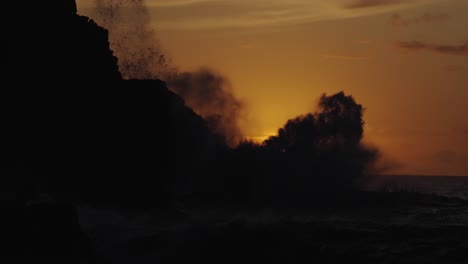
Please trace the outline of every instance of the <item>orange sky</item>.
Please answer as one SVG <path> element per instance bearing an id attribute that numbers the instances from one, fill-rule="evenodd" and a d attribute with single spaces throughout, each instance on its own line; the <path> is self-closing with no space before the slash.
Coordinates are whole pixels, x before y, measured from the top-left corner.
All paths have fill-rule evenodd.
<path id="1" fill-rule="evenodd" d="M 147 0 L 155 27 L 164 48 L 174 64 L 184 71 L 206 66 L 215 69 L 231 81 L 235 94 L 247 104 L 247 115 L 241 125 L 246 135 L 257 138 L 272 134 L 290 118 L 312 111 L 321 93 L 332 93 L 342 90 L 354 96 L 356 100 L 367 108 L 364 118 L 366 122 L 366 140 L 380 147 L 389 161 L 397 165 L 390 173 L 433 175 L 468 175 L 468 110 L 465 106 L 468 98 L 468 0 L 285 0 Z M 88 14 L 91 0 L 77 0 L 81 13 Z"/>

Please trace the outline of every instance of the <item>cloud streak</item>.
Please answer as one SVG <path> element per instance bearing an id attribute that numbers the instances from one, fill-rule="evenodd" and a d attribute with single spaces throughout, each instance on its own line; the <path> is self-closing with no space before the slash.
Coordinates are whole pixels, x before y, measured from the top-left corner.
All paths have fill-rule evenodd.
<path id="1" fill-rule="evenodd" d="M 356 0 L 352 2 L 345 5 L 345 7 L 349 9 L 368 8 L 372 7 L 388 5 L 397 4 L 404 2 L 403 0 Z M 410 1 L 405 1 L 408 2 Z"/>
<path id="2" fill-rule="evenodd" d="M 193 5 L 205 2 L 209 2 L 214 0 L 145 0 L 147 1 L 143 1 L 145 5 L 152 7 L 176 7 Z M 78 4 L 79 5 L 83 7 L 92 7 L 93 5 L 93 1 L 95 0 L 76 0 Z M 120 1 L 121 5 L 131 6 L 131 2 L 130 0 L 128 1 Z"/>
<path id="3" fill-rule="evenodd" d="M 341 19 L 364 16 L 388 12 L 397 12 L 402 9 L 413 6 L 430 4 L 442 0 L 409 0 L 396 2 L 387 0 L 371 1 L 376 8 L 357 8 L 365 6 L 363 1 L 347 0 L 332 0 L 322 1 L 300 0 L 222 0 L 146 0 L 145 3 L 158 29 L 186 29 L 190 30 L 197 29 L 254 28 L 269 26 L 278 26 L 309 23 L 319 21 Z M 91 5 L 89 0 L 77 0 L 80 12 L 85 14 Z"/>
<path id="4" fill-rule="evenodd" d="M 390 24 L 394 25 L 395 26 L 408 26 L 416 24 L 424 23 L 428 23 L 442 21 L 448 20 L 450 18 L 448 14 L 444 13 L 425 13 L 422 15 L 417 17 L 407 18 L 406 18 L 401 15 L 397 13 L 394 13 L 390 18 Z"/>
<path id="5" fill-rule="evenodd" d="M 463 44 L 459 45 L 445 45 L 428 43 L 417 41 L 399 41 L 395 43 L 395 47 L 409 51 L 428 51 L 436 53 L 443 54 L 459 56 L 468 56 L 468 43 Z"/>
<path id="6" fill-rule="evenodd" d="M 326 59 L 342 60 L 346 60 L 357 61 L 364 60 L 368 59 L 368 57 L 362 56 L 354 56 L 346 55 L 328 54 L 323 54 L 322 57 Z"/>

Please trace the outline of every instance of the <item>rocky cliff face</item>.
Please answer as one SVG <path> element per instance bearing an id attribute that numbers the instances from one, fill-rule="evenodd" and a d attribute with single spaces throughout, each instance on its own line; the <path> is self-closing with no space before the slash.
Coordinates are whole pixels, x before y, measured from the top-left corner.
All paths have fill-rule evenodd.
<path id="1" fill-rule="evenodd" d="M 18 17 L 7 26 L 7 70 L 2 107 L 2 115 L 6 129 L 2 167 L 9 171 L 19 171 L 11 167 L 26 167 L 30 173 L 14 178 L 14 186 L 40 185 L 62 198 L 105 202 L 131 205 L 137 203 L 153 204 L 167 199 L 169 193 L 183 185 L 186 175 L 191 175 L 205 167 L 225 148 L 223 142 L 210 131 L 201 118 L 188 108 L 178 96 L 168 90 L 163 81 L 123 81 L 118 69 L 117 59 L 109 48 L 108 32 L 86 17 L 77 15 L 74 0 L 50 0 L 46 1 L 27 1 L 8 3 L 6 10 L 12 10 Z M 32 196 L 30 191 L 21 191 Z"/>
<path id="2" fill-rule="evenodd" d="M 90 19 L 76 14 L 76 5 L 74 0 L 58 1 L 48 0 L 50 1 L 8 1 L 5 9 L 15 14 L 15 20 L 5 21 L 7 26 L 7 39 L 8 77 L 18 82 L 39 80 L 51 82 L 61 80 L 64 86 L 80 82 L 96 83 L 98 81 L 116 81 L 121 79 L 117 64 L 117 59 L 109 48 L 108 34 L 107 30 L 102 28 Z"/>

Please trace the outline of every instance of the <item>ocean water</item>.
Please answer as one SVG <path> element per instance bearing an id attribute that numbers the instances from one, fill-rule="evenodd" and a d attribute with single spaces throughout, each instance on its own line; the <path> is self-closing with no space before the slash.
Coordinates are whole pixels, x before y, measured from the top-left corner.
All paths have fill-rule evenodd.
<path id="1" fill-rule="evenodd" d="M 468 176 L 465 177 L 461 176 L 392 176 L 385 175 L 387 176 L 377 176 L 370 181 L 370 189 L 387 191 L 391 192 L 395 191 L 407 191 L 424 193 L 429 194 L 436 194 L 449 197 L 456 197 L 464 199 L 468 199 Z"/>

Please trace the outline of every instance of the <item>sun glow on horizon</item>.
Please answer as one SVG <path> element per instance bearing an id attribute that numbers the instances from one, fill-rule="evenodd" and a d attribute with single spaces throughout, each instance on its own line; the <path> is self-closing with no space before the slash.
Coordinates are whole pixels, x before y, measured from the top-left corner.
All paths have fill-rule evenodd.
<path id="1" fill-rule="evenodd" d="M 276 136 L 277 134 L 277 132 L 270 132 L 268 133 L 264 133 L 259 135 L 247 136 L 246 135 L 245 140 L 254 142 L 254 143 L 258 144 L 262 144 L 264 141 L 273 136 Z"/>

